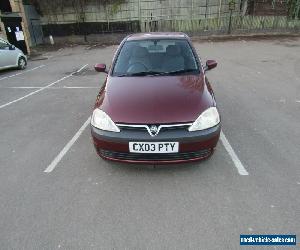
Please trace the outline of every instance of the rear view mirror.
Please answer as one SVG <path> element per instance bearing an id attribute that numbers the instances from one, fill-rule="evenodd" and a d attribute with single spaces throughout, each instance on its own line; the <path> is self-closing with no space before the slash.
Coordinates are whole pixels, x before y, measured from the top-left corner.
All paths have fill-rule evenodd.
<path id="1" fill-rule="evenodd" d="M 94 67 L 97 72 L 103 72 L 107 73 L 106 69 L 106 65 L 104 64 L 96 64 Z"/>
<path id="2" fill-rule="evenodd" d="M 15 50 L 16 47 L 13 45 L 9 45 L 9 50 Z"/>
<path id="3" fill-rule="evenodd" d="M 206 61 L 206 65 L 205 70 L 207 70 L 205 71 L 210 70 L 216 67 L 217 66 L 217 62 L 214 60 L 208 60 Z"/>

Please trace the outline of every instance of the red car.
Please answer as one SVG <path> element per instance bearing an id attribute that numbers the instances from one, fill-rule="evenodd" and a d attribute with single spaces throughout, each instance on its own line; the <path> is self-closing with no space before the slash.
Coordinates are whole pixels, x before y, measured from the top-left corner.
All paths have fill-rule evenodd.
<path id="1" fill-rule="evenodd" d="M 111 68 L 107 70 L 105 64 L 96 64 L 95 69 L 99 72 L 105 72 L 107 76 L 106 80 L 97 97 L 91 120 L 91 131 L 94 145 L 98 154 L 105 159 L 123 162 L 159 164 L 166 163 L 179 163 L 199 160 L 207 158 L 213 153 L 219 139 L 221 127 L 220 118 L 212 89 L 204 73 L 218 65 L 215 61 L 209 59 L 204 67 L 188 37 L 185 33 L 143 33 L 128 36 L 121 43 L 114 57 Z"/>

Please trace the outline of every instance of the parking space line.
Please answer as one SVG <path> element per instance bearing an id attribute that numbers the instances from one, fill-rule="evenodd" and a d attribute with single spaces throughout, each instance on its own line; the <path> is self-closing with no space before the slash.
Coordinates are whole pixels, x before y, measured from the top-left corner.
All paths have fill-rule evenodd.
<path id="1" fill-rule="evenodd" d="M 234 164 L 237 169 L 239 174 L 242 175 L 249 175 L 249 174 L 245 168 L 236 154 L 234 150 L 231 146 L 224 133 L 221 130 L 220 138 L 226 150 L 230 156 Z"/>
<path id="2" fill-rule="evenodd" d="M 24 74 L 35 70 L 46 66 L 47 65 L 42 65 L 38 66 L 34 68 L 27 70 L 21 72 L 13 75 L 7 76 L 0 78 L 0 81 L 6 79 L 21 75 L 22 75 Z"/>
<path id="3" fill-rule="evenodd" d="M 40 92 L 60 82 L 72 76 L 77 73 L 78 73 L 86 67 L 89 65 L 87 64 L 83 66 L 78 70 L 58 80 L 49 84 L 48 85 L 30 93 L 24 96 L 12 101 L 7 103 L 0 106 L 0 110 L 1 109 L 8 106 L 12 104 L 20 101 L 31 96 Z"/>
<path id="4" fill-rule="evenodd" d="M 85 129 L 90 123 L 91 118 L 90 116 L 76 133 L 73 137 L 65 146 L 55 158 L 51 163 L 44 171 L 46 173 L 51 173 L 64 156 L 69 150 L 72 146 L 77 140 L 83 132 Z"/>

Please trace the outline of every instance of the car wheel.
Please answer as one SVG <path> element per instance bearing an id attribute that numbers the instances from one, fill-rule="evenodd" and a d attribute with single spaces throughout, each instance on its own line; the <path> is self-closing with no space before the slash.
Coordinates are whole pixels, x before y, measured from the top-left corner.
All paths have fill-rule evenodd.
<path id="1" fill-rule="evenodd" d="M 27 62 L 25 58 L 24 57 L 20 57 L 18 61 L 18 69 L 22 70 L 26 68 Z"/>

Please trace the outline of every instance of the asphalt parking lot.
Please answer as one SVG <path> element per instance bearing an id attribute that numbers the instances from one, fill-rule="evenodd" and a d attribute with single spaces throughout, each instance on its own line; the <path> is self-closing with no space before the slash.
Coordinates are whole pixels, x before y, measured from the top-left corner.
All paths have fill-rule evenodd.
<path id="1" fill-rule="evenodd" d="M 88 121 L 99 89 L 105 78 L 104 74 L 96 73 L 93 69 L 94 63 L 110 63 L 117 46 L 94 48 L 79 46 L 46 53 L 47 60 L 30 61 L 27 70 L 0 72 L 0 231 L 1 249 L 246 249 L 239 245 L 239 234 L 295 234 L 300 238 L 300 142 L 300 38 L 274 38 L 273 40 L 212 42 L 193 43 L 202 59 L 216 59 L 219 63 L 217 68 L 208 73 L 221 112 L 223 136 L 214 155 L 206 161 L 190 164 L 159 166 L 139 166 L 107 162 L 98 157 L 92 145 Z M 274 247 L 266 247 L 266 249 L 281 249 Z"/>

